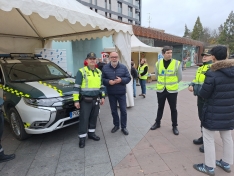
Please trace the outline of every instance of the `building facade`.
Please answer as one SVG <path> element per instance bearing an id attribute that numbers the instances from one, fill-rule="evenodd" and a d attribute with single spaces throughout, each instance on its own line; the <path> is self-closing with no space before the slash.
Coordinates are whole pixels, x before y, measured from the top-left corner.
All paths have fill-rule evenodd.
<path id="1" fill-rule="evenodd" d="M 86 6 L 90 7 L 90 9 L 108 18 L 121 21 L 125 23 L 128 23 L 141 26 L 141 6 L 142 8 L 141 2 L 143 0 L 76 0 Z"/>

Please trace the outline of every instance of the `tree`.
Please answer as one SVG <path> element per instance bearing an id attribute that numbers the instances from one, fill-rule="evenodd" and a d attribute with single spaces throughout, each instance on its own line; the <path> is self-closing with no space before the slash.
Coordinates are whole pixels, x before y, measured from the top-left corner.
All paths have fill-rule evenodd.
<path id="1" fill-rule="evenodd" d="M 196 40 L 200 40 L 202 38 L 203 34 L 203 27 L 200 21 L 200 17 L 198 16 L 193 29 L 191 36 L 192 39 Z"/>
<path id="2" fill-rule="evenodd" d="M 186 23 L 185 26 L 185 30 L 183 38 L 184 37 L 190 37 L 191 34 L 189 28 L 188 30 Z"/>
<path id="3" fill-rule="evenodd" d="M 231 12 L 226 20 L 226 21 L 222 27 L 220 35 L 218 41 L 220 44 L 229 45 L 229 49 L 231 54 L 234 53 L 234 14 L 232 10 Z"/>

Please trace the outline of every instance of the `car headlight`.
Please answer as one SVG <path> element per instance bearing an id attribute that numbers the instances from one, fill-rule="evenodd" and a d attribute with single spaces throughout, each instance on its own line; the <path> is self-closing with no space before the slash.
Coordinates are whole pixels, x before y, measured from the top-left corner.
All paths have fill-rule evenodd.
<path id="1" fill-rule="evenodd" d="M 24 100 L 26 104 L 36 106 L 44 106 L 48 107 L 53 106 L 62 106 L 62 103 L 60 99 L 53 98 L 43 99 L 26 98 L 25 98 L 24 96 Z"/>

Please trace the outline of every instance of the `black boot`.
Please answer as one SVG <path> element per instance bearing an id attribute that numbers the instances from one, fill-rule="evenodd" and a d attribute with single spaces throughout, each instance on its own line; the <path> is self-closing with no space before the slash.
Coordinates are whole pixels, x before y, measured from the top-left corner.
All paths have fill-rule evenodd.
<path id="1" fill-rule="evenodd" d="M 85 146 L 85 141 L 86 137 L 82 137 L 84 138 L 80 138 L 79 145 L 80 148 L 84 148 Z"/>
<path id="2" fill-rule="evenodd" d="M 0 153 L 0 164 L 2 162 L 6 162 L 11 160 L 15 158 L 15 154 L 5 155 L 3 151 L 1 152 Z"/>
<path id="3" fill-rule="evenodd" d="M 175 126 L 174 125 L 172 130 L 174 134 L 175 135 L 179 135 L 179 132 L 177 127 Z"/>
<path id="4" fill-rule="evenodd" d="M 88 138 L 91 139 L 93 139 L 95 141 L 99 141 L 100 139 L 99 135 L 98 137 L 94 132 L 89 132 L 88 134 Z"/>
<path id="5" fill-rule="evenodd" d="M 193 142 L 195 145 L 199 145 L 203 144 L 203 137 L 199 137 L 201 138 L 195 139 L 194 138 Z"/>
<path id="6" fill-rule="evenodd" d="M 159 125 L 156 121 L 154 124 L 150 129 L 153 130 L 157 130 L 155 129 L 160 128 L 160 123 Z"/>

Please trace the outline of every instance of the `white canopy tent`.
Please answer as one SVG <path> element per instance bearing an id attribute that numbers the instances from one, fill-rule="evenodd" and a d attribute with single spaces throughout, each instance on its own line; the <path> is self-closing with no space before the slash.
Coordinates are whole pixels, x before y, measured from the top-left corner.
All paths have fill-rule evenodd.
<path id="1" fill-rule="evenodd" d="M 139 54 L 139 60 L 140 58 L 140 52 L 147 52 L 156 53 L 160 53 L 162 49 L 159 47 L 152 47 L 148 45 L 147 45 L 142 42 L 134 35 L 132 35 L 131 38 L 131 52 L 138 52 Z M 116 51 L 116 48 L 115 47 L 111 47 L 109 48 L 104 48 L 104 52 L 111 52 Z"/>
<path id="2" fill-rule="evenodd" d="M 120 55 L 120 61 L 130 69 L 131 42 L 130 37 L 133 33 L 132 30 L 132 26 L 116 22 L 108 19 L 96 13 L 85 6 L 84 6 L 75 0 L 6 0 L 0 0 L 0 53 L 25 52 L 30 53 L 28 52 L 34 53 L 34 49 L 37 48 L 47 47 L 52 40 L 59 41 L 82 40 L 112 35 L 115 46 Z M 132 95 L 132 89 L 131 85 L 127 85 L 127 99 L 128 106 L 134 106 L 134 103 Z"/>

